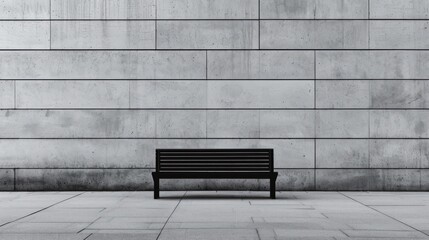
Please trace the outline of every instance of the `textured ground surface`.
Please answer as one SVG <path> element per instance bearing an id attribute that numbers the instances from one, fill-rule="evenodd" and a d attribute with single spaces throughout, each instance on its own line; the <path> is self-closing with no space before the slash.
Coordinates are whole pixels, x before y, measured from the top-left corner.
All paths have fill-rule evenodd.
<path id="1" fill-rule="evenodd" d="M 429 193 L 416 192 L 280 192 L 276 200 L 267 199 L 268 192 L 161 192 L 162 199 L 154 200 L 151 192 L 1 192 L 0 197 L 0 239 L 71 239 L 75 240 L 92 239 L 221 239 L 349 239 L 395 238 L 404 239 L 429 239 Z"/>

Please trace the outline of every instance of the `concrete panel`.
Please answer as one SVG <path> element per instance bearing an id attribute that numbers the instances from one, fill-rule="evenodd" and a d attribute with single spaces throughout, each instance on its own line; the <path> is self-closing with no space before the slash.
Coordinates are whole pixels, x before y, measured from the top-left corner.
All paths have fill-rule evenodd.
<path id="1" fill-rule="evenodd" d="M 314 182 L 315 184 L 314 177 L 314 169 L 281 169 L 276 170 L 279 174 L 276 183 L 276 191 L 291 191 L 298 190 L 302 191 L 309 190 L 314 190 Z"/>
<path id="2" fill-rule="evenodd" d="M 162 49 L 257 49 L 259 44 L 258 40 L 259 34 L 257 21 L 216 21 L 157 21 L 157 48 Z"/>
<path id="3" fill-rule="evenodd" d="M 314 168 L 314 141 L 311 139 L 261 139 L 259 142 L 259 148 L 274 148 L 274 167 L 279 169 L 282 168 Z"/>
<path id="4" fill-rule="evenodd" d="M 429 31 L 428 29 L 429 25 L 429 21 L 371 21 L 370 24 L 370 49 L 425 49 L 429 48 Z"/>
<path id="5" fill-rule="evenodd" d="M 421 189 L 419 190 L 425 191 L 429 191 L 429 169 L 422 169 L 420 170 L 421 176 Z"/>
<path id="6" fill-rule="evenodd" d="M 316 137 L 327 138 L 364 138 L 369 137 L 369 111 L 365 110 L 321 110 L 316 112 Z"/>
<path id="7" fill-rule="evenodd" d="M 314 13 L 316 19 L 368 19 L 368 0 L 315 0 L 316 6 L 315 11 L 315 15 Z"/>
<path id="8" fill-rule="evenodd" d="M 14 106 L 14 82 L 12 81 L 0 81 L 0 108 L 13 108 Z"/>
<path id="9" fill-rule="evenodd" d="M 260 138 L 259 119 L 259 111 L 235 110 L 213 110 L 207 111 L 207 137 L 212 138 Z"/>
<path id="10" fill-rule="evenodd" d="M 170 111 L 156 111 L 156 137 L 161 138 L 206 138 L 206 111 L 200 110 L 183 110 L 177 111 L 174 110 Z"/>
<path id="11" fill-rule="evenodd" d="M 191 139 L 85 139 L 0 139 L 0 148 L 3 152 L 0 156 L 0 168 L 155 168 L 155 148 L 206 148 L 206 139 L 195 140 Z"/>
<path id="12" fill-rule="evenodd" d="M 370 63 L 369 65 L 370 57 L 370 53 L 366 51 L 327 51 L 325 52 L 316 52 L 316 79 L 367 79 L 372 76 L 370 76 Z"/>
<path id="13" fill-rule="evenodd" d="M 368 25 L 367 21 L 348 21 L 344 20 L 340 21 L 333 20 L 327 21 L 304 20 L 300 21 L 280 20 L 278 21 L 271 20 L 267 21 L 261 21 L 261 49 L 364 49 L 368 48 Z"/>
<path id="14" fill-rule="evenodd" d="M 372 181 L 376 178 L 372 170 L 366 169 L 316 169 L 316 190 L 330 191 L 347 190 L 361 191 L 362 190 L 369 190 Z"/>
<path id="15" fill-rule="evenodd" d="M 394 139 L 380 139 L 376 140 L 370 140 L 370 167 L 373 168 L 425 168 L 429 167 L 429 140 L 416 140 Z"/>
<path id="16" fill-rule="evenodd" d="M 405 1 L 401 0 L 379 0 L 375 1 L 370 1 L 370 13 L 371 19 L 427 19 L 429 16 L 429 2 L 425 0 L 409 0 Z"/>
<path id="17" fill-rule="evenodd" d="M 155 49 L 155 21 L 53 21 L 51 24 L 51 47 L 54 49 Z"/>
<path id="18" fill-rule="evenodd" d="M 316 168 L 369 168 L 369 140 L 365 140 L 343 139 L 317 139 L 316 142 Z"/>
<path id="19" fill-rule="evenodd" d="M 160 19 L 258 19 L 258 0 L 218 0 L 214 1 L 208 0 L 202 0 L 198 1 L 190 0 L 157 0 L 157 18 Z"/>
<path id="20" fill-rule="evenodd" d="M 368 16 L 368 0 L 261 0 L 261 18 L 282 19 L 366 19 Z"/>
<path id="21" fill-rule="evenodd" d="M 164 80 L 160 81 L 130 81 L 130 107 L 135 108 L 207 108 L 207 81 L 203 80 L 199 81 L 169 81 Z"/>
<path id="22" fill-rule="evenodd" d="M 419 169 L 379 169 L 374 172 L 375 179 L 371 184 L 371 190 L 394 191 L 415 191 L 420 190 L 420 179 L 421 175 Z"/>
<path id="23" fill-rule="evenodd" d="M 375 110 L 370 112 L 370 127 L 371 125 L 370 133 L 371 137 L 376 138 L 429 138 L 429 112 L 425 110 Z"/>
<path id="24" fill-rule="evenodd" d="M 316 75 L 318 79 L 400 79 L 425 79 L 429 78 L 429 53 L 425 51 L 324 51 L 316 53 Z"/>
<path id="25" fill-rule="evenodd" d="M 370 75 L 376 78 L 401 79 L 429 79 L 429 52 L 423 51 L 373 51 L 369 53 L 371 57 L 370 66 Z"/>
<path id="26" fill-rule="evenodd" d="M 22 51 L 18 52 L 14 51 L 2 51 L 0 54 L 0 79 L 99 79 L 164 79 L 168 78 L 173 79 L 202 79 L 206 77 L 206 52 L 186 51 L 110 51 L 52 51 L 46 52 Z"/>
<path id="27" fill-rule="evenodd" d="M 162 148 L 166 149 L 171 148 L 207 148 L 206 139 L 157 139 L 156 142 L 156 147 L 158 148 Z M 153 159 L 149 159 L 155 163 L 155 148 L 150 151 L 153 152 Z"/>
<path id="28" fill-rule="evenodd" d="M 313 108 L 314 101 L 313 88 L 314 81 L 272 81 L 264 80 L 262 81 L 208 81 L 208 107 L 211 108 Z"/>
<path id="29" fill-rule="evenodd" d="M 14 170 L 12 169 L 0 169 L 0 191 L 13 191 L 14 189 Z"/>
<path id="30" fill-rule="evenodd" d="M 48 21 L 0 21 L 0 49 L 50 49 L 50 26 Z"/>
<path id="31" fill-rule="evenodd" d="M 211 79 L 310 79 L 314 78 L 314 51 L 215 51 L 213 52 L 208 52 L 208 78 Z"/>
<path id="32" fill-rule="evenodd" d="M 374 108 L 429 108 L 429 80 L 406 80 L 402 81 L 396 80 L 385 80 L 381 81 L 370 81 L 371 97 L 371 107 Z"/>
<path id="33" fill-rule="evenodd" d="M 261 18 L 266 19 L 314 19 L 315 7 L 315 0 L 260 0 L 260 10 Z"/>
<path id="34" fill-rule="evenodd" d="M 318 80 L 316 83 L 316 104 L 317 108 L 368 108 L 370 100 L 369 93 L 369 88 L 370 84 L 369 81 L 359 80 L 333 81 L 327 80 L 328 81 Z"/>
<path id="35" fill-rule="evenodd" d="M 129 108 L 129 81 L 16 81 L 16 104 L 17 108 Z"/>
<path id="36" fill-rule="evenodd" d="M 16 189 L 20 191 L 82 191 L 86 190 L 91 191 L 97 190 L 106 191 L 125 191 L 148 190 L 153 189 L 153 181 L 150 172 L 152 170 L 138 169 L 18 169 L 16 172 Z"/>
<path id="37" fill-rule="evenodd" d="M 156 144 L 155 140 L 145 139 L 62 139 L 1 139 L 0 146 L 2 150 L 0 157 L 0 168 L 101 168 L 124 168 L 151 167 L 155 167 L 155 152 Z"/>
<path id="38" fill-rule="evenodd" d="M 85 0 L 51 0 L 51 7 L 52 19 L 155 19 L 155 0 L 93 0 L 89 1 Z"/>
<path id="39" fill-rule="evenodd" d="M 207 147 L 214 148 L 274 148 L 274 167 L 279 169 L 284 168 L 314 168 L 314 141 L 307 139 L 237 139 L 207 139 Z"/>
<path id="40" fill-rule="evenodd" d="M 156 125 L 155 111 L 139 110 L 10 110 L 8 111 L 0 111 L 0 138 L 155 138 L 155 123 Z"/>
<path id="41" fill-rule="evenodd" d="M 315 137 L 315 131 L 314 127 L 315 115 L 314 111 L 310 110 L 294 110 L 276 111 L 260 111 L 260 138 L 311 138 Z"/>
<path id="42" fill-rule="evenodd" d="M 0 19 L 49 19 L 50 16 L 49 9 L 50 0 L 30 0 L 32 1 L 24 0 L 2 0 L 0 10 Z"/>

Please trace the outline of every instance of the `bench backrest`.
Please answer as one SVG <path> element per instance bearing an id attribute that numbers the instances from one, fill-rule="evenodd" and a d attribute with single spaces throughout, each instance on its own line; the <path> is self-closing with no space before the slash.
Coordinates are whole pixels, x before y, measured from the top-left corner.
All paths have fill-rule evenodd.
<path id="1" fill-rule="evenodd" d="M 244 172 L 273 172 L 273 149 L 156 149 L 156 172 L 231 172 L 235 171 Z"/>

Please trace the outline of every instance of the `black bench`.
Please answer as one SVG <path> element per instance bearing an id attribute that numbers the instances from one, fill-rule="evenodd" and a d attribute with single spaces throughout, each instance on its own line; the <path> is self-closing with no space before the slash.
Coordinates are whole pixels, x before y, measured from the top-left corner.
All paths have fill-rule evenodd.
<path id="1" fill-rule="evenodd" d="M 159 180 L 162 179 L 270 179 L 270 197 L 275 199 L 275 184 L 278 173 L 273 171 L 273 149 L 156 149 L 156 172 L 152 173 L 154 184 L 154 198 L 159 199 Z"/>

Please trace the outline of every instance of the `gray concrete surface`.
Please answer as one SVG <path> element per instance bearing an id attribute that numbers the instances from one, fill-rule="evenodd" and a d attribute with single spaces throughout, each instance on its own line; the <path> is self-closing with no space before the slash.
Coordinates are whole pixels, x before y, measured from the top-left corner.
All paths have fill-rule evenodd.
<path id="1" fill-rule="evenodd" d="M 411 192 L 278 192 L 278 199 L 274 200 L 267 198 L 269 192 L 239 192 L 235 191 L 199 192 L 176 192 L 161 192 L 162 199 L 154 200 L 151 192 L 6 192 L 0 193 L 0 239 L 5 240 L 43 239 L 50 240 L 71 239 L 75 240 L 114 239 L 128 240 L 163 239 L 171 240 L 214 239 L 253 239 L 257 240 L 308 239 L 429 239 L 429 193 Z"/>
<path id="2" fill-rule="evenodd" d="M 279 173 L 278 190 L 429 190 L 429 0 L 59 0 L 0 0 L 0 190 L 150 190 L 152 186 L 150 173 L 154 168 L 155 148 L 273 148 L 275 153 L 275 168 Z M 169 189 L 205 190 L 266 189 L 266 181 L 206 181 L 171 181 L 165 186 Z"/>

